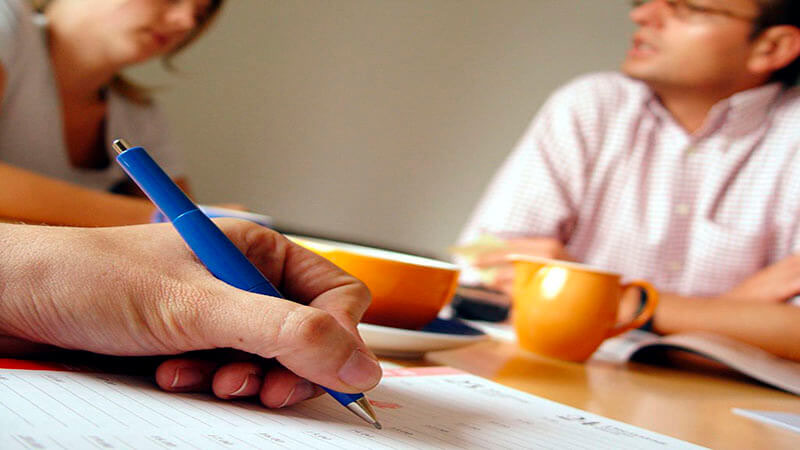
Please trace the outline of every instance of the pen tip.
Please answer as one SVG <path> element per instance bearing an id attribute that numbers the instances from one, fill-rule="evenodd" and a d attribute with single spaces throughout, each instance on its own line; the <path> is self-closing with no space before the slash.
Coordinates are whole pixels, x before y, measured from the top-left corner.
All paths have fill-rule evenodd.
<path id="1" fill-rule="evenodd" d="M 377 421 L 373 423 L 373 425 L 376 429 L 380 430 L 382 429 L 382 425 L 378 422 Z"/>

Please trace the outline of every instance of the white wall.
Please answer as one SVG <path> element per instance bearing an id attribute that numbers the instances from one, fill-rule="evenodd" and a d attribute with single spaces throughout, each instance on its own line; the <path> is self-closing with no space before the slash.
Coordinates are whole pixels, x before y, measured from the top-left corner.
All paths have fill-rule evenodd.
<path id="1" fill-rule="evenodd" d="M 204 203 L 241 202 L 256 211 L 270 214 L 285 226 L 340 238 L 439 255 L 452 243 L 492 173 L 507 154 L 549 92 L 578 73 L 616 68 L 626 49 L 632 27 L 627 20 L 628 2 L 621 0 L 229 0 L 213 29 L 176 61 L 182 74 L 166 75 L 155 64 L 133 71 L 135 78 L 165 87 L 158 94 L 173 124 L 173 139 L 184 151 L 196 196 Z"/>

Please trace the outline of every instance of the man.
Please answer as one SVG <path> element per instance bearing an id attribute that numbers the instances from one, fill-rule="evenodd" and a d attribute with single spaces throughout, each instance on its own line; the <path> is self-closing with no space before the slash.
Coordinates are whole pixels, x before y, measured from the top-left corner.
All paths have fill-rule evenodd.
<path id="1" fill-rule="evenodd" d="M 788 88 L 798 73 L 800 49 L 800 7 L 795 0 L 635 0 L 631 18 L 638 26 L 622 68 L 623 74 L 599 74 L 581 78 L 554 93 L 496 177 L 461 236 L 466 244 L 488 233 L 506 239 L 504 248 L 482 254 L 474 263 L 481 268 L 502 263 L 511 252 L 576 260 L 652 281 L 663 294 L 652 325 L 661 334 L 703 329 L 749 342 L 782 357 L 800 360 L 800 310 L 786 303 L 800 292 L 800 192 L 800 92 Z M 508 291 L 511 273 L 506 266 L 491 284 Z"/>
<path id="2" fill-rule="evenodd" d="M 377 361 L 360 338 L 355 327 L 370 302 L 367 287 L 326 260 L 265 228 L 249 222 L 226 219 L 217 222 L 229 238 L 289 297 L 304 304 L 242 291 L 218 280 L 194 257 L 175 230 L 169 224 L 87 229 L 0 224 L 0 357 L 24 357 L 45 347 L 86 350 L 97 353 L 122 356 L 175 355 L 193 351 L 222 348 L 240 351 L 228 361 L 205 360 L 196 353 L 165 360 L 156 370 L 156 382 L 168 392 L 211 391 L 223 399 L 258 398 L 266 406 L 276 408 L 290 405 L 322 393 L 315 383 L 344 392 L 363 392 L 377 385 L 382 373 Z"/>

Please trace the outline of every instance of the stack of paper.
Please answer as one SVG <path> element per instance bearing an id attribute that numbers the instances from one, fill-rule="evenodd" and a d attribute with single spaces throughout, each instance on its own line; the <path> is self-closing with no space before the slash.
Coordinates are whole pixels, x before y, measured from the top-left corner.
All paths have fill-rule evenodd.
<path id="1" fill-rule="evenodd" d="M 206 395 L 169 394 L 158 390 L 150 380 L 138 377 L 50 370 L 26 370 L 18 369 L 0 369 L 0 448 L 107 448 L 300 448 L 323 449 L 361 448 L 379 449 L 430 448 L 583 448 L 592 449 L 697 448 L 690 444 L 520 392 L 478 377 L 446 368 L 388 369 L 380 386 L 368 394 L 385 428 L 377 431 L 359 420 L 327 395 L 288 409 L 268 410 L 252 402 L 223 402 Z"/>

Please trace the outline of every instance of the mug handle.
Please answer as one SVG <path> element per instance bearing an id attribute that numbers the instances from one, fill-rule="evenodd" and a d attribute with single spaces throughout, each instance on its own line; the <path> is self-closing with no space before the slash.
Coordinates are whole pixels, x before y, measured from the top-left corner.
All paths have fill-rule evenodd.
<path id="1" fill-rule="evenodd" d="M 609 332 L 606 338 L 614 337 L 627 331 L 638 328 L 645 324 L 653 315 L 657 306 L 659 297 L 656 289 L 649 283 L 643 280 L 635 280 L 623 286 L 623 292 L 630 288 L 635 287 L 641 288 L 645 292 L 646 301 L 640 312 L 629 322 L 617 325 Z"/>

